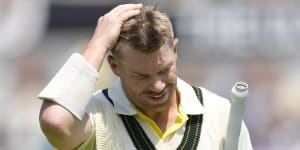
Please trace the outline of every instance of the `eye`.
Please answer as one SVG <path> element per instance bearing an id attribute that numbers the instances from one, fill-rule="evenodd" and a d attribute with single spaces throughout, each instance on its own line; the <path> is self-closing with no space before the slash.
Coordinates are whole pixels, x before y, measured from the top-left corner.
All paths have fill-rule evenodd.
<path id="1" fill-rule="evenodd" d="M 150 77 L 147 75 L 136 75 L 135 78 L 139 80 L 144 80 Z"/>
<path id="2" fill-rule="evenodd" d="M 159 72 L 159 74 L 164 74 L 169 72 L 170 68 L 167 68 Z"/>

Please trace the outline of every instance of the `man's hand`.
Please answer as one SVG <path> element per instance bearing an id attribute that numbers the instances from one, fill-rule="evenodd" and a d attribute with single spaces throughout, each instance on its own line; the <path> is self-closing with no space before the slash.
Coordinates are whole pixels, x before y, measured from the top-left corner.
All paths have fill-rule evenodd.
<path id="1" fill-rule="evenodd" d="M 134 16 L 140 14 L 140 11 L 143 6 L 142 4 L 123 4 L 125 5 L 120 5 L 116 7 L 106 14 L 98 19 L 98 23 L 94 34 L 86 49 L 82 52 L 82 54 L 86 59 L 95 69 L 99 70 L 100 67 L 107 52 L 112 49 L 115 45 L 119 37 L 121 30 L 121 28 L 125 21 Z"/>
<path id="2" fill-rule="evenodd" d="M 116 43 L 120 33 L 123 23 L 131 17 L 140 14 L 140 10 L 143 6 L 140 4 L 127 4 L 123 5 L 119 5 L 103 16 L 99 18 L 95 33 L 91 41 L 95 41 L 100 43 L 108 50 L 109 50 L 114 47 Z"/>

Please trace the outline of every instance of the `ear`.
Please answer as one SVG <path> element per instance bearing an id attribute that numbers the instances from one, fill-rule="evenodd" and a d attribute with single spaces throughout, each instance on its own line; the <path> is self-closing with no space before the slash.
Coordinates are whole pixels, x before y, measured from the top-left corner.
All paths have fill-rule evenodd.
<path id="1" fill-rule="evenodd" d="M 178 38 L 175 38 L 173 42 L 174 53 L 175 53 L 177 59 L 177 51 L 179 40 Z"/>
<path id="2" fill-rule="evenodd" d="M 113 73 L 117 76 L 119 76 L 120 72 L 119 70 L 119 66 L 118 62 L 117 62 L 115 57 L 111 55 L 108 55 L 107 58 L 108 62 Z"/>

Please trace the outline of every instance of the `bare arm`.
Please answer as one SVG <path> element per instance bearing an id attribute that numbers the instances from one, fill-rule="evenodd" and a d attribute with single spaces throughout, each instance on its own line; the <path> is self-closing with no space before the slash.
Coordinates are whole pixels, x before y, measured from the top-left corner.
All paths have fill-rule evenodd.
<path id="1" fill-rule="evenodd" d="M 45 100 L 44 101 L 41 108 L 40 117 L 40 125 L 42 129 L 50 144 L 59 149 L 64 149 L 66 150 L 73 149 L 83 142 L 83 141 L 89 137 L 91 130 L 91 123 L 90 123 L 88 115 L 86 114 L 82 120 L 79 120 L 73 116 L 70 112 L 63 107 L 56 103 L 51 101 Z"/>
<path id="2" fill-rule="evenodd" d="M 87 139 L 90 135 L 92 131 L 91 123 L 87 114 L 81 120 L 75 117 L 72 112 L 71 112 L 63 106 L 51 101 L 45 100 L 41 108 L 40 115 L 40 123 L 41 127 L 49 142 L 54 146 L 59 149 L 73 149 L 77 147 Z M 97 27 L 93 36 L 86 48 L 81 54 L 88 64 L 90 64 L 95 70 L 99 70 L 103 62 L 103 60 L 108 51 L 115 45 L 119 36 L 123 22 L 127 20 L 131 17 L 140 13 L 140 9 L 142 8 L 142 4 L 124 4 L 116 7 L 106 14 L 98 19 Z M 72 88 L 67 90 L 73 90 Z"/>

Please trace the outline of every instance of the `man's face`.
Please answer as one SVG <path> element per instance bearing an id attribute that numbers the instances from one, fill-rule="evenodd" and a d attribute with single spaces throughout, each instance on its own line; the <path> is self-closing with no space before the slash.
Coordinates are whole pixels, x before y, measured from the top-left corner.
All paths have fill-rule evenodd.
<path id="1" fill-rule="evenodd" d="M 176 82 L 177 78 L 176 67 L 176 63 L 177 55 L 176 48 L 161 47 L 160 49 L 155 52 L 149 54 L 145 54 L 132 49 L 130 46 L 125 46 L 121 51 L 121 59 L 117 61 L 116 60 L 117 64 L 114 72 L 119 76 L 121 80 L 122 86 L 127 96 L 132 103 L 138 108 L 145 113 L 158 112 L 163 110 L 167 108 L 175 101 L 176 103 Z"/>

